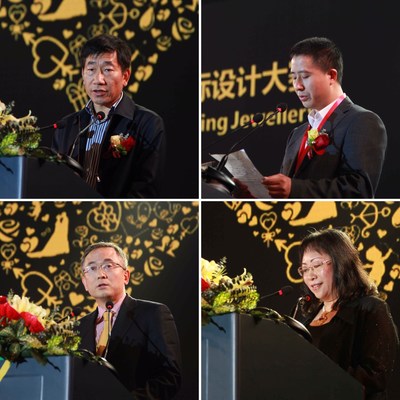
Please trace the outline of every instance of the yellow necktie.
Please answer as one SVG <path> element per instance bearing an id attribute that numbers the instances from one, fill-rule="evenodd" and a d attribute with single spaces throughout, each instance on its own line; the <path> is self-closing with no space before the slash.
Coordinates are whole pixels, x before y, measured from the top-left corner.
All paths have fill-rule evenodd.
<path id="1" fill-rule="evenodd" d="M 109 334 L 109 325 L 110 323 L 112 328 L 112 322 L 113 314 L 115 314 L 111 311 L 108 316 L 108 311 L 107 311 L 103 313 L 104 324 L 103 329 L 100 336 L 99 340 L 97 344 L 96 353 L 97 355 L 102 356 L 107 346 Z"/>

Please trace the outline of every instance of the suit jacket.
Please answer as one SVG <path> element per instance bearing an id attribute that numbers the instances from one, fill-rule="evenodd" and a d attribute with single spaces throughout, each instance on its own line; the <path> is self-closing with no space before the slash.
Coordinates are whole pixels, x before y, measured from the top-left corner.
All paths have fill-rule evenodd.
<path id="1" fill-rule="evenodd" d="M 331 141 L 323 155 L 315 155 L 310 159 L 306 156 L 296 173 L 295 168 L 298 153 L 303 136 L 309 123 L 303 124 L 292 131 L 288 139 L 285 153 L 280 172 L 292 178 L 292 184 L 290 198 L 374 198 L 384 161 L 387 144 L 387 136 L 385 126 L 377 114 L 354 104 L 347 96 L 328 119 L 322 128 L 329 134 Z"/>
<path id="2" fill-rule="evenodd" d="M 352 301 L 340 308 L 332 320 L 327 324 L 317 327 L 310 327 L 309 324 L 316 314 L 305 318 L 297 318 L 309 329 L 318 348 L 365 386 L 366 400 L 382 400 L 387 398 L 386 390 L 389 378 L 392 374 L 398 351 L 399 342 L 397 330 L 386 302 L 374 296 L 366 296 Z"/>
<path id="3" fill-rule="evenodd" d="M 98 174 L 100 180 L 95 189 L 105 198 L 153 198 L 159 196 L 159 188 L 162 178 L 165 160 L 165 132 L 163 120 L 154 112 L 135 103 L 128 95 L 125 94 L 111 116 L 110 124 L 103 138 Z M 65 127 L 56 130 L 53 137 L 52 148 L 60 154 L 69 155 L 74 143 L 80 131 L 90 123 L 90 116 L 86 109 L 64 117 Z M 136 140 L 135 147 L 126 155 L 116 159 L 112 155 L 110 149 L 110 137 L 119 133 L 131 135 Z M 84 164 L 87 135 L 83 134 L 76 143 L 72 156 L 83 166 Z"/>
<path id="4" fill-rule="evenodd" d="M 118 378 L 121 382 L 132 394 L 136 394 L 138 399 L 161 399 L 165 400 L 173 398 L 180 386 L 181 380 L 181 360 L 179 340 L 173 317 L 166 305 L 159 303 L 135 299 L 127 295 L 122 304 L 112 329 L 106 358 L 116 369 Z M 78 328 L 81 338 L 80 347 L 95 353 L 95 329 L 98 312 L 97 310 L 81 318 Z"/>

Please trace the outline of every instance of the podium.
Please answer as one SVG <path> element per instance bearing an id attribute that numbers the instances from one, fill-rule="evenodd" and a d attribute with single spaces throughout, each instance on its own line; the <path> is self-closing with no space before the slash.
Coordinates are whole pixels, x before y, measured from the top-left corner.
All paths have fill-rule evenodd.
<path id="1" fill-rule="evenodd" d="M 267 399 L 282 400 L 319 400 L 323 399 L 336 400 L 363 400 L 363 386 L 287 324 L 265 319 L 257 322 L 249 315 L 232 313 L 213 317 L 215 322 L 223 331 L 212 323 L 202 327 L 202 400 L 209 400 L 263 400 Z"/>
<path id="2" fill-rule="evenodd" d="M 48 161 L 43 159 L 19 156 L 15 157 L 0 157 L 0 198 L 16 199 L 33 198 L 101 198 L 102 196 L 87 185 L 85 181 L 70 168 L 66 164 Z"/>
<path id="3" fill-rule="evenodd" d="M 49 357 L 50 362 L 58 368 L 58 370 L 49 364 L 43 365 L 39 364 L 35 359 L 27 358 L 27 362 L 19 364 L 12 364 L 6 375 L 0 383 L 0 400 L 50 400 L 54 399 L 61 400 L 72 400 L 72 380 L 71 369 L 72 361 L 70 357 L 64 356 L 58 357 Z"/>
<path id="4" fill-rule="evenodd" d="M 101 365 L 68 356 L 50 356 L 49 360 L 51 364 L 42 365 L 32 358 L 27 358 L 25 362 L 18 365 L 13 364 L 3 379 L 0 383 L 0 400 L 108 400 L 112 399 L 125 400 L 132 400 L 133 396 L 120 382 L 111 370 Z"/>

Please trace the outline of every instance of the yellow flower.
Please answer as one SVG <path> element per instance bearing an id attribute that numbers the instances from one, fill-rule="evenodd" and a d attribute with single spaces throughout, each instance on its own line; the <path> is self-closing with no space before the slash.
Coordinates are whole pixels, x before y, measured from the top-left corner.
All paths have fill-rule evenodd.
<path id="1" fill-rule="evenodd" d="M 214 261 L 215 260 L 209 261 L 207 260 L 202 258 L 201 261 L 201 274 L 202 278 L 208 282 L 212 282 L 218 284 L 223 274 L 223 267 Z"/>
<path id="2" fill-rule="evenodd" d="M 110 138 L 110 142 L 113 147 L 115 147 L 119 145 L 121 141 L 121 136 L 119 135 L 112 135 Z"/>
<path id="3" fill-rule="evenodd" d="M 319 135 L 319 133 L 317 129 L 310 129 L 308 132 L 308 140 L 309 144 L 314 142 L 315 140 Z"/>

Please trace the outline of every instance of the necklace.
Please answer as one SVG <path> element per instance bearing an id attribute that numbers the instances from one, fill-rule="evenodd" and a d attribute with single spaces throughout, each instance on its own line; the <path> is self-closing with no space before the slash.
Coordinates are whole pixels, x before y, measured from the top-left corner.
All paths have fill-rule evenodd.
<path id="1" fill-rule="evenodd" d="M 328 320 L 328 315 L 333 312 L 335 312 L 335 310 L 326 311 L 325 305 L 323 305 L 322 309 L 322 313 L 320 317 L 314 321 L 316 324 L 321 325 L 325 324 Z"/>

